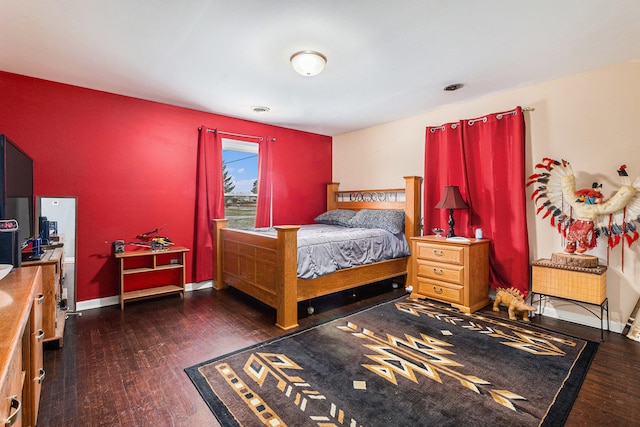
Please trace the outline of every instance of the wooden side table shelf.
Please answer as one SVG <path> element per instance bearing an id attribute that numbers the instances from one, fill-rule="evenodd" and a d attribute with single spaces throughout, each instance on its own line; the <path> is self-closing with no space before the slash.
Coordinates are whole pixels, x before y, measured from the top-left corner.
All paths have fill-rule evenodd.
<path id="1" fill-rule="evenodd" d="M 535 295 L 538 295 L 539 313 L 542 314 L 542 297 L 552 297 L 568 301 L 581 307 L 600 319 L 601 340 L 604 340 L 604 315 L 606 310 L 607 322 L 607 331 L 609 331 L 609 318 L 608 299 L 606 295 L 606 266 L 599 266 L 592 268 L 573 267 L 554 264 L 548 259 L 541 259 L 532 263 L 532 280 L 531 301 L 534 306 Z M 595 305 L 600 307 L 600 316 L 595 312 L 583 304 Z"/>
<path id="2" fill-rule="evenodd" d="M 121 310 L 124 310 L 124 302 L 180 293 L 184 298 L 186 294 L 185 282 L 186 284 L 185 259 L 186 252 L 190 252 L 188 248 L 175 246 L 162 250 L 153 251 L 150 249 L 139 249 L 117 253 L 115 253 L 115 258 L 120 261 L 120 302 Z M 126 282 L 126 278 L 134 275 L 138 275 L 171 270 L 177 271 L 178 275 L 177 283 L 166 284 L 159 286 L 147 286 L 135 289 L 127 290 Z"/>
<path id="3" fill-rule="evenodd" d="M 413 287 L 412 298 L 428 298 L 451 304 L 455 308 L 467 313 L 474 312 L 491 303 L 488 296 L 489 288 L 489 257 L 490 241 L 486 239 L 470 239 L 466 242 L 449 240 L 443 237 L 429 236 L 411 238 L 412 252 L 412 265 L 410 277 Z"/>

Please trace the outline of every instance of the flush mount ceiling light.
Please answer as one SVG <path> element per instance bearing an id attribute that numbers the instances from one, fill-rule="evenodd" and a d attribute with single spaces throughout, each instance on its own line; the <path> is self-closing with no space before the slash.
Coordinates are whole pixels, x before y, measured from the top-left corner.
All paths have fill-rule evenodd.
<path id="1" fill-rule="evenodd" d="M 303 50 L 305 51 L 300 51 L 293 54 L 290 59 L 292 65 L 295 71 L 304 76 L 313 76 L 319 74 L 323 69 L 328 59 L 322 54 L 318 52 L 309 50 Z"/>

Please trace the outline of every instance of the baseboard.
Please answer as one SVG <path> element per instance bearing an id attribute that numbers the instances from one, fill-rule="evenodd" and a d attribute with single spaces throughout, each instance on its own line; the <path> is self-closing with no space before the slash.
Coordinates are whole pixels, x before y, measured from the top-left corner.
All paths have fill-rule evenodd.
<path id="1" fill-rule="evenodd" d="M 104 307 L 116 305 L 119 305 L 120 301 L 119 296 L 113 296 L 109 297 L 101 298 L 90 300 L 84 301 L 80 301 L 76 302 L 76 312 L 84 311 L 86 310 Z"/>
<path id="2" fill-rule="evenodd" d="M 600 319 L 593 314 L 587 312 L 581 313 L 573 311 L 565 310 L 555 307 L 549 303 L 546 306 L 543 302 L 543 310 L 542 315 L 549 317 L 600 329 L 601 326 Z M 621 333 L 626 323 L 622 323 L 618 321 L 610 321 L 609 328 L 611 332 Z M 603 327 L 607 331 L 607 323 L 606 312 L 604 312 Z M 594 306 L 595 310 L 599 311 L 599 306 Z M 533 305 L 538 309 L 538 303 Z M 541 315 L 541 314 L 537 312 L 533 315 Z M 571 307 L 575 309 L 576 305 Z"/>
<path id="3" fill-rule="evenodd" d="M 600 329 L 600 320 L 595 316 L 589 313 L 579 313 L 563 310 L 553 306 L 551 303 L 543 304 L 543 313 L 542 315 Z M 116 305 L 119 305 L 119 296 L 113 296 L 85 301 L 76 302 L 76 311 L 80 311 Z M 186 291 L 189 292 L 213 287 L 213 280 L 194 283 L 190 283 L 186 285 Z M 626 323 L 622 323 L 617 321 L 611 321 L 609 327 L 611 332 L 621 333 Z M 605 316 L 604 323 L 605 330 L 607 325 Z M 540 313 L 535 313 L 535 315 L 540 315 Z M 599 309 L 595 306 L 598 311 Z"/>
<path id="4" fill-rule="evenodd" d="M 567 300 L 550 297 L 548 301 L 543 301 L 542 308 L 542 314 L 539 312 L 531 313 L 535 316 L 542 315 L 549 317 L 599 329 L 601 326 L 599 317 L 588 311 L 587 308 L 599 315 L 600 306 L 580 303 L 580 306 Z M 619 321 L 610 321 L 609 328 L 610 332 L 622 333 L 626 324 Z M 539 309 L 539 304 L 537 298 L 535 303 L 531 303 L 531 295 L 530 293 L 526 302 Z M 490 288 L 489 296 L 492 301 L 495 301 L 495 290 Z M 605 311 L 604 315 L 603 328 L 607 331 L 607 318 Z"/>
<path id="5" fill-rule="evenodd" d="M 118 295 L 108 297 L 100 298 L 84 301 L 80 301 L 76 302 L 76 312 L 79 312 L 92 309 L 110 306 L 119 305 L 120 303 L 120 299 Z M 211 280 L 195 283 L 188 283 L 185 287 L 187 292 L 195 291 L 203 289 L 212 288 L 213 286 L 213 281 Z"/>
<path id="6" fill-rule="evenodd" d="M 187 292 L 210 288 L 214 287 L 213 286 L 213 280 L 207 280 L 209 281 L 205 281 L 196 283 L 190 283 L 186 285 L 186 290 Z"/>

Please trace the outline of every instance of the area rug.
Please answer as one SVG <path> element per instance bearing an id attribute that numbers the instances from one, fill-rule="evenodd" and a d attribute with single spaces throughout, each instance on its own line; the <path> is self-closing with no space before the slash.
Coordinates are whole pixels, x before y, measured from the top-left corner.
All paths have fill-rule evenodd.
<path id="1" fill-rule="evenodd" d="M 252 346 L 190 367 L 185 370 L 221 424 L 226 426 L 556 426 L 564 423 L 599 344 L 540 329 L 523 322 L 513 322 L 484 313 L 464 314 L 446 305 L 403 297 L 337 319 Z"/>

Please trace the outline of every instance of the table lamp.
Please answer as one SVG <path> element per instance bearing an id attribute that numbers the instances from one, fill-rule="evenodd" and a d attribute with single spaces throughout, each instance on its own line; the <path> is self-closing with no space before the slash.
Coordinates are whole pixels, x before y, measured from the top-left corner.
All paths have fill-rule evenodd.
<path id="1" fill-rule="evenodd" d="M 455 222 L 453 216 L 453 209 L 468 209 L 468 205 L 463 200 L 458 186 L 449 185 L 445 187 L 444 193 L 441 199 L 435 207 L 437 209 L 448 209 L 449 215 L 448 223 L 449 227 L 448 233 L 446 237 L 455 237 L 454 226 Z"/>

